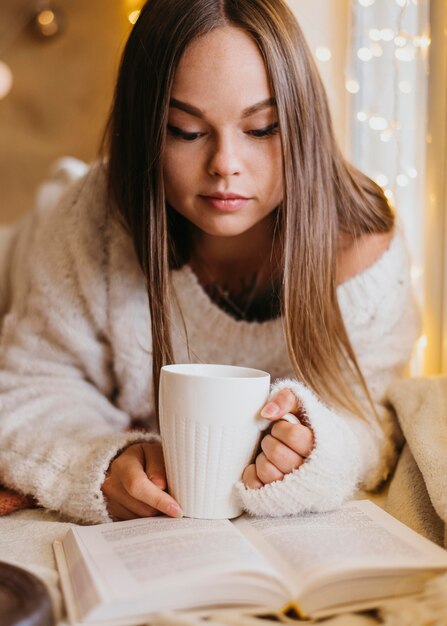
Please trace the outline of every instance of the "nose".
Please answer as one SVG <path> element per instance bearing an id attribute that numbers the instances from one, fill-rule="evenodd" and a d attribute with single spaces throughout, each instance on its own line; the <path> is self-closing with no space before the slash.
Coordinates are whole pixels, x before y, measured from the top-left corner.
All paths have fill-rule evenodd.
<path id="1" fill-rule="evenodd" d="M 242 168 L 241 164 L 240 151 L 238 148 L 236 139 L 227 136 L 218 138 L 214 142 L 208 162 L 208 171 L 210 175 L 225 178 L 232 176 L 240 175 Z"/>

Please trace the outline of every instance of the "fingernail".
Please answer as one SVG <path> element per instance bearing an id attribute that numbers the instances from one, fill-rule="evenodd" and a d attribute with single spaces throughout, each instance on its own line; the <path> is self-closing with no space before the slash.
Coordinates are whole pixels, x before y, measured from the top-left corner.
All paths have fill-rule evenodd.
<path id="1" fill-rule="evenodd" d="M 183 513 L 180 507 L 176 504 L 169 504 L 167 508 L 167 512 L 170 516 L 178 518 L 182 518 L 183 517 Z"/>
<path id="2" fill-rule="evenodd" d="M 268 402 L 264 407 L 261 412 L 261 416 L 264 417 L 273 417 L 279 414 L 280 412 L 280 408 L 277 404 L 273 402 Z"/>

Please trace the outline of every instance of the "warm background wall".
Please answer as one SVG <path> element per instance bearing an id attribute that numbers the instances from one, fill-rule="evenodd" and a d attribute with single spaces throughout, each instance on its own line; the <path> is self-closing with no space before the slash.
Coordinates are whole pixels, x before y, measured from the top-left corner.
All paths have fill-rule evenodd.
<path id="1" fill-rule="evenodd" d="M 119 50 L 130 27 L 124 2 L 116 0 L 72 0 L 58 3 L 61 8 L 66 30 L 59 36 L 48 40 L 40 40 L 26 28 L 2 54 L 3 49 L 38 4 L 29 0 L 0 0 L 0 58 L 12 68 L 14 82 L 10 94 L 0 101 L 0 221 L 12 221 L 29 208 L 37 185 L 43 178 L 54 159 L 67 154 L 90 161 L 94 158 L 113 90 L 113 80 L 119 57 Z"/>
<path id="2" fill-rule="evenodd" d="M 142 3 L 137 0 L 55 0 L 51 5 L 60 8 L 66 26 L 60 36 L 47 40 L 38 39 L 24 24 L 42 0 L 0 0 L 0 58 L 12 69 L 14 82 L 11 92 L 0 102 L 0 222 L 14 221 L 32 206 L 36 187 L 46 174 L 51 163 L 60 156 L 69 155 L 89 161 L 94 159 L 113 91 L 113 83 L 120 51 L 131 26 L 128 20 L 128 13 Z M 349 0 L 337 0 L 337 4 L 327 0 L 290 0 L 290 5 L 300 19 L 313 52 L 320 48 L 331 48 L 332 56 L 330 62 L 318 61 L 329 92 L 338 136 L 343 144 L 345 135 L 345 95 L 343 74 L 347 41 L 348 13 Z"/>

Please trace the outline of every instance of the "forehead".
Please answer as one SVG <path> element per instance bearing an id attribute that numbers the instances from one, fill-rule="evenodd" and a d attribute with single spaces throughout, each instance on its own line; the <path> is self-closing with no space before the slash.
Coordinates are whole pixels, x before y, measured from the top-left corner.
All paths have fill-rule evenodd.
<path id="1" fill-rule="evenodd" d="M 256 44 L 250 36 L 241 29 L 230 26 L 225 26 L 214 30 L 190 44 L 181 59 L 175 75 L 171 96 L 200 108 L 205 114 L 231 107 L 242 109 L 272 96 L 268 76 L 262 56 Z"/>

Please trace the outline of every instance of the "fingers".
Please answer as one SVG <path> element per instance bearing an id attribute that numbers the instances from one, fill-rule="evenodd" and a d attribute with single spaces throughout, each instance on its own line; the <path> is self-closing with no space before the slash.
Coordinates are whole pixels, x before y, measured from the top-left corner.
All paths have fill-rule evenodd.
<path id="1" fill-rule="evenodd" d="M 300 405 L 294 393 L 289 388 L 284 388 L 274 395 L 264 407 L 261 411 L 261 416 L 268 419 L 275 420 L 279 420 L 287 413 L 292 413 L 298 415 L 302 412 Z"/>
<path id="2" fill-rule="evenodd" d="M 252 489 L 261 487 L 255 481 L 261 481 L 266 484 L 283 479 L 285 475 L 290 473 L 299 468 L 305 461 L 307 456 L 311 453 L 313 446 L 313 431 L 301 424 L 292 424 L 282 421 L 275 423 L 270 434 L 266 435 L 262 440 L 261 445 L 262 452 L 256 458 L 255 465 L 249 466 L 250 470 L 247 474 L 250 484 L 248 483 L 244 473 L 244 482 L 249 486 L 253 485 Z"/>
<path id="3" fill-rule="evenodd" d="M 293 424 L 283 421 L 278 421 L 273 426 L 271 430 L 271 434 L 275 439 L 284 444 L 295 453 L 305 458 L 310 455 L 314 446 L 314 435 L 312 430 L 302 424 Z"/>
<path id="4" fill-rule="evenodd" d="M 181 517 L 182 513 L 178 504 L 169 494 L 164 491 L 166 487 L 166 477 L 160 444 L 134 444 L 117 457 L 112 464 L 107 478 L 103 484 L 102 489 L 108 503 L 108 509 L 111 514 L 118 517 L 131 514 L 141 518 L 156 515 L 160 512 L 173 517 Z M 153 477 L 153 481 L 149 479 L 148 474 Z"/>
<path id="5" fill-rule="evenodd" d="M 106 482 L 103 486 L 104 495 L 106 496 L 109 514 L 115 519 L 132 519 L 138 517 L 151 517 L 160 513 L 157 509 L 132 497 L 119 479 L 115 477 Z"/>
<path id="6" fill-rule="evenodd" d="M 263 452 L 258 455 L 254 464 L 247 466 L 243 473 L 242 480 L 247 487 L 251 489 L 258 489 L 269 483 L 273 482 L 277 480 L 281 480 L 284 476 L 266 457 Z"/>
<path id="7" fill-rule="evenodd" d="M 286 445 L 271 435 L 267 435 L 261 442 L 261 447 L 266 458 L 282 475 L 290 473 L 301 466 L 305 459 Z"/>
<path id="8" fill-rule="evenodd" d="M 257 457 L 255 463 L 256 469 L 256 473 L 259 480 L 266 484 L 279 480 L 283 479 L 284 475 L 266 456 L 264 452 L 261 452 Z"/>
<path id="9" fill-rule="evenodd" d="M 120 479 L 123 486 L 127 493 L 130 497 L 163 513 L 173 516 L 179 516 L 180 512 L 180 508 L 174 499 L 168 494 L 153 483 L 142 469 L 148 464 L 143 446 L 139 445 L 128 449 L 130 453 L 127 455 L 123 455 L 116 460 L 115 463 L 121 462 L 120 467 Z M 149 465 L 152 471 L 156 471 L 155 461 L 150 461 Z M 149 448 L 148 454 L 155 457 L 156 452 L 153 448 Z M 158 469 L 157 476 L 164 477 L 164 470 Z"/>
<path id="10" fill-rule="evenodd" d="M 311 453 L 314 446 L 314 435 L 312 430 L 303 423 L 292 423 L 281 419 L 288 413 L 304 418 L 305 414 L 294 393 L 289 388 L 284 388 L 273 396 L 261 411 L 261 416 L 274 422 L 270 430 L 270 434 L 266 434 L 261 441 L 261 447 L 262 451 L 257 457 L 254 464 L 248 466 L 243 475 L 243 480 L 248 488 L 259 488 L 266 484 L 281 480 L 288 474 L 299 468 Z"/>
<path id="11" fill-rule="evenodd" d="M 245 468 L 242 478 L 242 480 L 247 487 L 253 489 L 257 489 L 262 487 L 263 483 L 259 479 L 256 472 L 256 467 L 253 463 Z"/>
<path id="12" fill-rule="evenodd" d="M 108 512 L 113 521 L 120 521 L 127 520 L 136 519 L 140 517 L 125 507 L 116 502 L 110 502 L 108 508 Z"/>
<path id="13" fill-rule="evenodd" d="M 311 429 L 301 423 L 293 424 L 281 419 L 289 413 L 304 417 L 303 409 L 295 395 L 290 389 L 284 388 L 274 395 L 261 411 L 261 416 L 275 422 L 271 430 L 271 434 L 295 453 L 304 458 L 310 455 L 314 445 L 314 437 Z M 284 457 L 284 464 L 292 462 L 292 457 L 283 450 L 281 454 L 277 452 L 282 448 L 275 448 L 275 459 Z M 272 441 L 266 443 L 271 446 L 265 454 L 272 455 L 273 451 Z M 286 467 L 280 462 L 279 469 L 282 470 Z"/>

